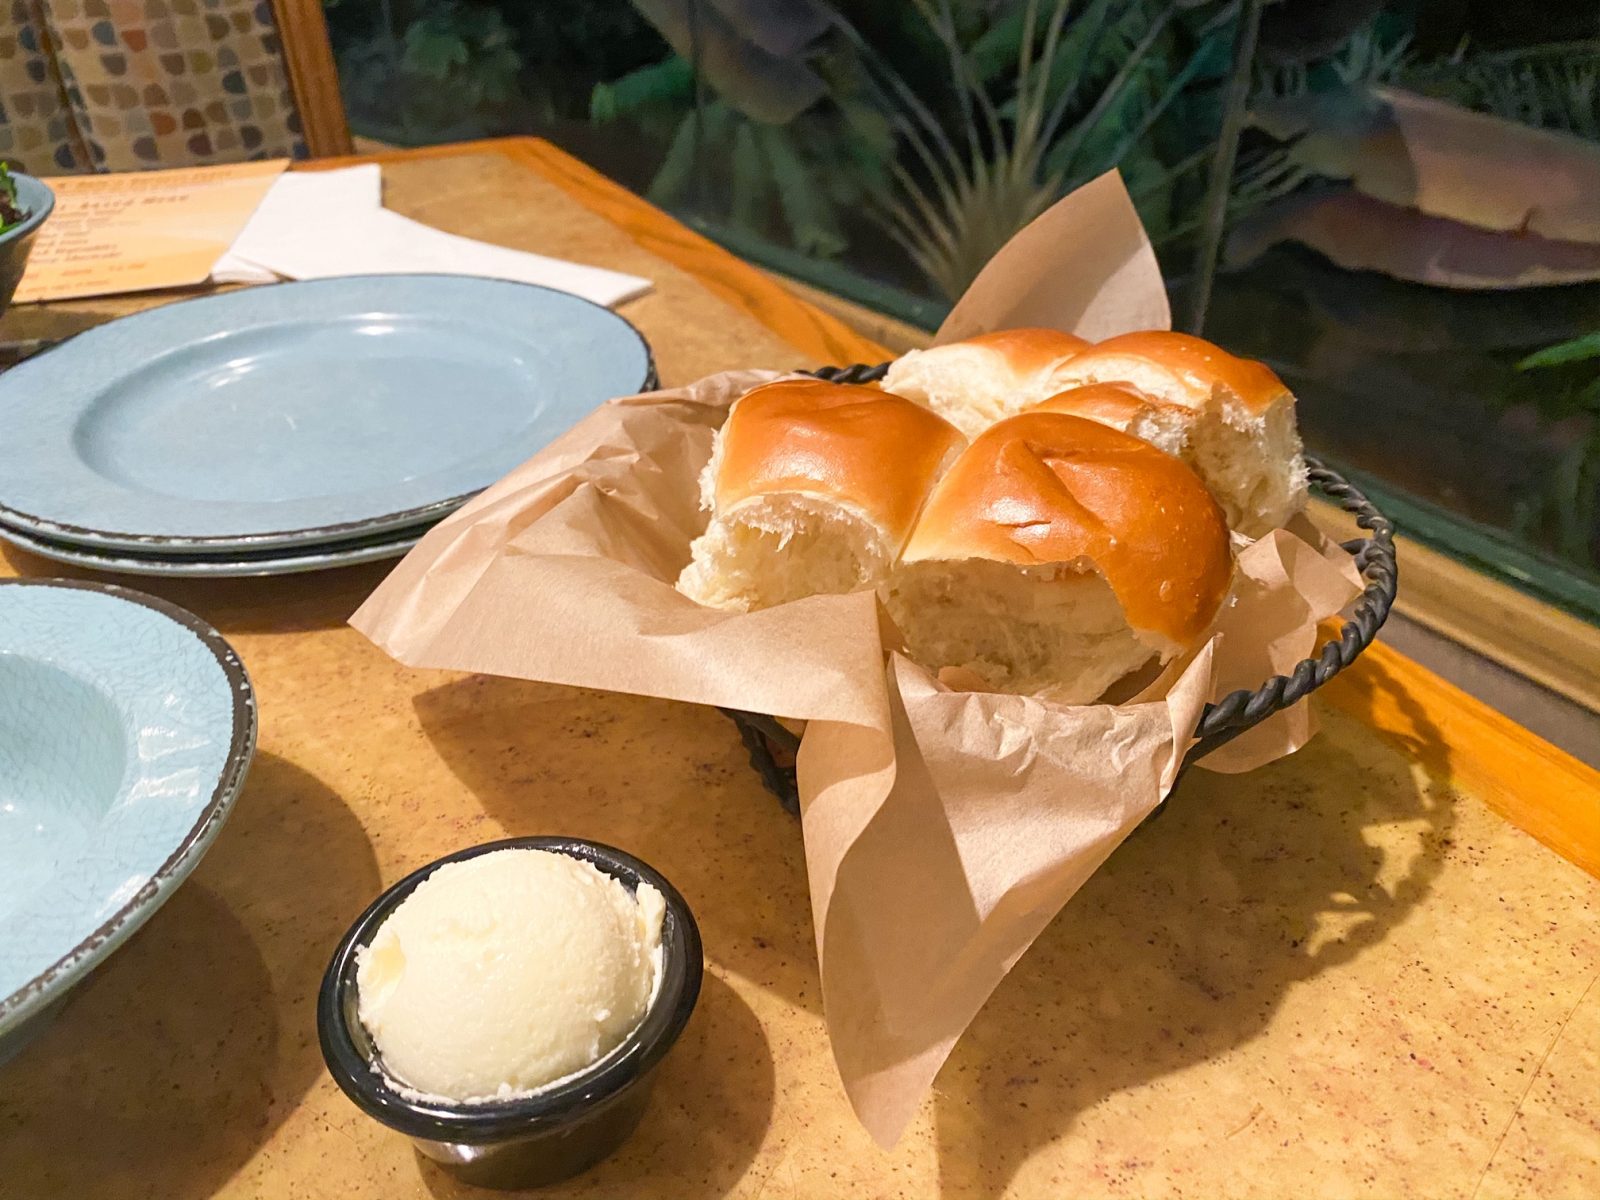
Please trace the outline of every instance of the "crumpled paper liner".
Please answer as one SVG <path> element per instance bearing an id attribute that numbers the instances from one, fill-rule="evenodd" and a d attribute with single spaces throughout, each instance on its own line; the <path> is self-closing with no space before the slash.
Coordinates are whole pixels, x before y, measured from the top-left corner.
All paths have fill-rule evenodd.
<path id="1" fill-rule="evenodd" d="M 746 615 L 701 608 L 672 587 L 705 523 L 695 484 L 731 402 L 776 372 L 718 374 L 687 387 L 612 401 L 431 531 L 353 616 L 351 623 L 399 661 L 739 708 L 807 723 L 797 765 L 804 837 L 827 1026 L 847 1095 L 864 1125 L 881 1144 L 892 1144 L 916 1110 L 951 1047 L 1006 972 L 1077 889 L 1172 787 L 1204 702 L 1289 669 L 1314 646 L 1317 623 L 1345 605 L 1358 588 L 1353 567 L 1337 548 L 1281 530 L 1241 550 L 1236 590 L 1211 639 L 1126 704 L 1065 707 L 1018 696 L 952 690 L 889 646 L 896 636 L 872 593 L 820 595 Z M 1160 281 L 1120 183 L 1110 175 L 1062 201 L 1074 223 L 1052 210 L 1055 228 L 1108 231 L 1094 257 L 1100 276 L 1079 275 L 1059 290 L 1070 313 L 1109 309 L 1148 314 Z M 1232 742 L 1204 765 L 1243 771 L 1299 747 L 1312 733 L 1303 705 Z M 1003 288 L 991 284 L 980 320 L 1011 320 Z"/>

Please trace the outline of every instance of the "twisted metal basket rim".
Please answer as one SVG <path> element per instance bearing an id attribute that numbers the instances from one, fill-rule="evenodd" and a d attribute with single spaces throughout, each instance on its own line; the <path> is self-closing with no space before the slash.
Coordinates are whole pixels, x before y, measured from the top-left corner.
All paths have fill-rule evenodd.
<path id="1" fill-rule="evenodd" d="M 1273 676 L 1253 691 L 1243 688 L 1205 706 L 1192 736 L 1196 739 L 1183 758 L 1185 769 L 1270 716 L 1294 705 L 1347 667 L 1373 642 L 1394 605 L 1398 582 L 1394 524 L 1349 480 L 1314 456 L 1306 455 L 1308 483 L 1352 515 L 1367 535 L 1340 543 L 1353 558 L 1364 583 L 1362 594 L 1351 605 L 1337 637 L 1323 644 L 1314 656 L 1301 661 L 1289 674 Z M 738 727 L 754 768 L 785 808 L 798 813 L 798 794 L 793 767 L 780 765 L 772 749 L 794 754 L 801 738 L 771 716 L 723 708 Z M 890 364 L 822 368 L 810 373 L 831 382 L 866 383 L 882 379 Z"/>

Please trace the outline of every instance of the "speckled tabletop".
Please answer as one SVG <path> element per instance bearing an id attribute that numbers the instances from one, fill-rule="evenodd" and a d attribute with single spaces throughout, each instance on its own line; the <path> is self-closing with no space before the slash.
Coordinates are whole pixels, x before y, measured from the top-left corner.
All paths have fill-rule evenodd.
<path id="1" fill-rule="evenodd" d="M 444 852 L 507 834 L 572 833 L 614 842 L 654 863 L 681 888 L 703 925 L 708 971 L 701 1003 L 636 1136 L 615 1159 L 548 1196 L 1596 1196 L 1600 1179 L 1600 883 L 1423 768 L 1431 726 L 1418 716 L 1408 745 L 1379 740 L 1357 714 L 1329 713 L 1323 733 L 1300 755 L 1243 778 L 1192 773 L 1164 814 L 1127 842 L 1021 961 L 961 1043 L 908 1136 L 893 1152 L 878 1151 L 854 1122 L 833 1072 L 820 1012 L 798 827 L 758 785 L 731 726 L 715 711 L 649 699 L 399 668 L 343 622 L 385 571 L 381 565 L 270 581 L 128 581 L 188 606 L 224 630 L 249 666 L 261 699 L 261 754 L 230 823 L 191 881 L 75 995 L 46 1035 L 0 1072 L 0 1195 L 19 1200 L 472 1196 L 348 1104 L 322 1069 L 312 1016 L 317 982 L 339 934 L 383 885 Z M 453 230 L 652 276 L 657 292 L 622 309 L 653 341 L 669 384 L 727 366 L 800 364 L 808 357 L 684 270 L 663 262 L 510 156 L 479 149 L 439 173 L 433 160 L 386 163 L 390 206 Z M 12 313 L 8 337 L 127 309 L 124 302 Z M 44 562 L 7 550 L 0 573 L 57 574 Z"/>

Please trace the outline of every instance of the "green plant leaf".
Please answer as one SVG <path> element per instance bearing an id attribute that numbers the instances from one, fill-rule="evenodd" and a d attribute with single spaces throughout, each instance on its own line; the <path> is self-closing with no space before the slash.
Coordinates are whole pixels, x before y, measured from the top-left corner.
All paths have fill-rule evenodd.
<path id="1" fill-rule="evenodd" d="M 845 97 L 837 102 L 837 106 L 857 145 L 876 157 L 886 159 L 894 153 L 896 140 L 892 120 L 877 107 L 863 100 Z"/>
<path id="2" fill-rule="evenodd" d="M 683 202 L 695 191 L 704 193 L 706 180 L 712 164 L 729 153 L 735 123 L 743 118 L 719 99 L 706 104 L 697 114 L 694 110 L 684 116 L 676 131 L 667 156 L 646 193 L 651 200 L 665 207 Z"/>
<path id="3" fill-rule="evenodd" d="M 760 211 L 769 193 L 769 179 L 754 127 L 749 121 L 739 121 L 734 133 L 732 152 L 732 185 L 731 190 L 732 218 L 736 225 L 752 232 L 760 232 L 763 223 L 760 218 Z"/>
<path id="4" fill-rule="evenodd" d="M 1147 58 L 1139 63 L 1128 77 L 1126 83 L 1110 100 L 1093 126 L 1086 130 L 1080 142 L 1070 136 L 1057 142 L 1053 151 L 1044 158 L 1046 171 L 1065 173 L 1076 161 L 1079 166 L 1072 172 L 1074 180 L 1083 180 L 1097 175 L 1117 163 L 1144 126 L 1143 117 L 1162 101 L 1156 93 L 1167 70 L 1165 62 Z M 1180 76 L 1178 82 L 1180 87 L 1187 77 Z"/>
<path id="5" fill-rule="evenodd" d="M 1398 66 L 1399 81 L 1403 86 L 1480 111 L 1534 126 L 1568 131 L 1591 139 L 1600 139 L 1600 39 L 1591 38 L 1572 42 L 1542 44 L 1489 52 L 1470 49 L 1430 61 L 1411 60 Z"/>
<path id="6" fill-rule="evenodd" d="M 1115 8 L 1111 0 L 1095 0 L 1074 17 L 1051 64 L 1047 93 L 1053 101 L 1075 111 L 1082 102 L 1093 100 L 1103 89 L 1103 85 L 1134 52 L 1146 27 L 1157 21 L 1164 23 L 1171 17 L 1174 6 L 1161 0 L 1125 0 Z"/>
<path id="7" fill-rule="evenodd" d="M 966 55 L 969 68 L 976 79 L 986 84 L 1014 68 L 1023 33 L 1023 10 L 1019 7 L 1015 7 L 995 22 L 970 46 Z"/>
<path id="8" fill-rule="evenodd" d="M 1229 22 L 1205 36 L 1196 50 L 1190 69 L 1194 78 L 1200 80 L 1222 80 L 1230 73 L 1233 59 L 1233 44 L 1234 32 L 1233 23 Z"/>
<path id="9" fill-rule="evenodd" d="M 647 197 L 658 206 L 669 208 L 673 207 L 687 194 L 689 183 L 693 176 L 700 133 L 694 112 L 690 112 L 683 117 L 674 134 L 666 155 L 647 189 Z"/>
<path id="10" fill-rule="evenodd" d="M 433 110 L 458 115 L 475 111 L 487 102 L 497 105 L 516 98 L 522 63 L 513 32 L 498 9 L 472 6 L 452 0 L 425 6 L 404 31 L 401 71 L 436 86 L 406 88 L 392 105 L 401 113 Z"/>
<path id="11" fill-rule="evenodd" d="M 599 125 L 624 117 L 632 117 L 647 110 L 668 109 L 692 102 L 694 89 L 693 69 L 686 60 L 674 54 L 662 61 L 642 67 L 614 81 L 596 85 L 591 94 L 590 105 L 590 119 Z"/>
<path id="12" fill-rule="evenodd" d="M 459 34 L 432 22 L 418 22 L 406 30 L 403 64 L 405 68 L 429 79 L 442 80 L 448 77 L 452 67 L 466 65 L 469 55 L 467 44 Z"/>
<path id="13" fill-rule="evenodd" d="M 1164 236 L 1169 226 L 1171 194 L 1170 180 L 1167 169 L 1151 149 L 1143 146 L 1135 146 L 1120 158 L 1116 165 L 1131 196 L 1145 228 L 1152 241 Z"/>
<path id="14" fill-rule="evenodd" d="M 785 124 L 821 99 L 826 91 L 822 80 L 810 67 L 802 55 L 775 56 L 747 37 L 714 5 L 699 4 L 697 0 L 634 0 L 634 7 L 658 29 L 678 54 L 694 63 L 722 100 L 751 118 L 773 124 Z"/>
<path id="15" fill-rule="evenodd" d="M 1120 32 L 1129 19 L 1141 16 L 1139 2 L 1128 3 L 1113 17 L 1109 12 L 1113 0 L 1092 0 L 1080 11 L 1072 12 L 1049 65 L 1050 79 L 1049 93 L 1053 98 L 1072 82 L 1115 58 L 1122 41 Z M 968 67 L 975 79 L 985 84 L 1005 79 L 1015 70 L 1025 31 L 1025 14 L 1022 6 L 1015 5 L 991 25 L 966 51 Z"/>
<path id="16" fill-rule="evenodd" d="M 802 252 L 825 257 L 835 257 L 844 251 L 848 244 L 840 229 L 833 205 L 796 152 L 790 134 L 782 127 L 763 125 L 756 128 L 756 136 L 771 167 L 779 201 L 795 247 Z"/>
<path id="17" fill-rule="evenodd" d="M 1542 368 L 1580 361 L 1600 358 L 1600 330 L 1577 338 L 1542 349 L 1520 360 L 1516 365 L 1518 371 Z M 1600 391 L 1600 379 L 1589 388 Z"/>

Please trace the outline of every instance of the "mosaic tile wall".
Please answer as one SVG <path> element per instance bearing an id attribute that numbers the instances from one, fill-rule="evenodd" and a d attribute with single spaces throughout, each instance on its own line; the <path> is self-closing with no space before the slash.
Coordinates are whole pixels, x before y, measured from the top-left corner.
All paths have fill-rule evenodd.
<path id="1" fill-rule="evenodd" d="M 10 19 L 0 23 L 0 156 L 40 175 L 195 165 L 279 157 L 307 157 L 270 0 L 0 0 Z"/>

